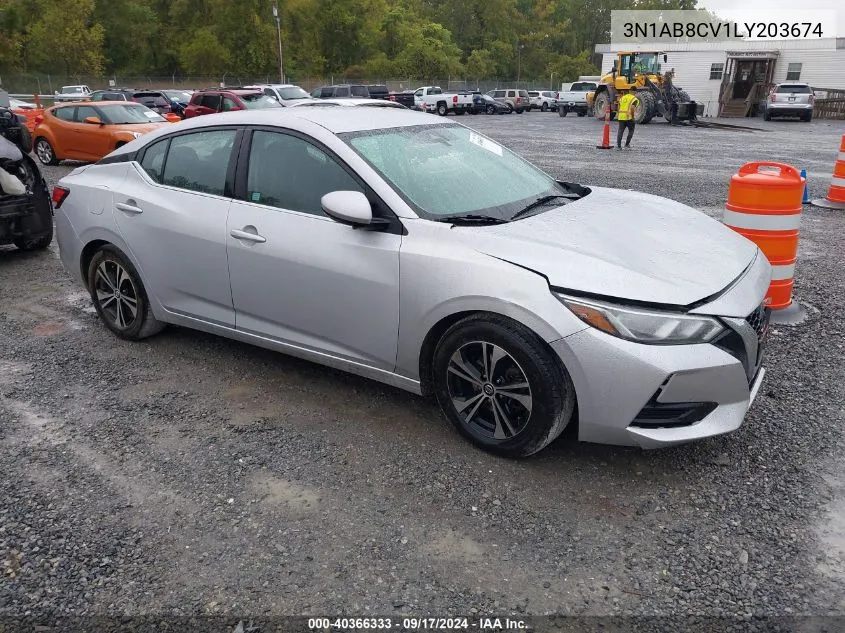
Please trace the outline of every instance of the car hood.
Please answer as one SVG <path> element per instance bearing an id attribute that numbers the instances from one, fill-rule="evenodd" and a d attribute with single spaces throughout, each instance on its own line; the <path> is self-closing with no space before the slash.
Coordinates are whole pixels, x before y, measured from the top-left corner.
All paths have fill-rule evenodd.
<path id="1" fill-rule="evenodd" d="M 681 203 L 648 194 L 590 186 L 592 192 L 578 201 L 514 222 L 486 227 L 455 227 L 473 248 L 480 252 L 531 270 L 545 276 L 553 287 L 618 298 L 679 306 L 686 306 L 718 293 L 738 278 L 754 259 L 757 252 L 756 245 L 712 218 Z"/>

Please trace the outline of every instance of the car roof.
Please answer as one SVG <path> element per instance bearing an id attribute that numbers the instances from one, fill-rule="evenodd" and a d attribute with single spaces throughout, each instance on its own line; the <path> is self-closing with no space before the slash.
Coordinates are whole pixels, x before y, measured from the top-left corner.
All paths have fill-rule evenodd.
<path id="1" fill-rule="evenodd" d="M 260 125 L 285 127 L 287 121 L 295 125 L 292 120 L 309 122 L 318 125 L 335 134 L 426 125 L 459 125 L 455 122 L 445 121 L 439 117 L 405 108 L 329 107 L 290 107 L 259 110 L 251 110 L 219 113 L 212 116 L 202 116 L 187 119 L 166 129 L 177 127 L 181 130 L 196 129 L 224 125 Z"/>
<path id="2" fill-rule="evenodd" d="M 328 98 L 330 99 L 308 100 L 295 105 L 294 107 L 319 107 L 328 105 L 347 106 L 366 106 L 396 108 L 405 108 L 400 104 L 395 103 L 397 102 L 368 98 Z"/>

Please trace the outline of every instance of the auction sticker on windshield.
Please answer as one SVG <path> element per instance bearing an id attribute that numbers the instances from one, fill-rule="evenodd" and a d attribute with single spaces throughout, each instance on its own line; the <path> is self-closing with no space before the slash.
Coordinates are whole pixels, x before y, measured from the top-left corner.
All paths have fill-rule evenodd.
<path id="1" fill-rule="evenodd" d="M 478 146 L 499 156 L 503 156 L 503 152 L 502 147 L 486 138 L 474 132 L 470 132 L 469 139 L 470 142 Z"/>

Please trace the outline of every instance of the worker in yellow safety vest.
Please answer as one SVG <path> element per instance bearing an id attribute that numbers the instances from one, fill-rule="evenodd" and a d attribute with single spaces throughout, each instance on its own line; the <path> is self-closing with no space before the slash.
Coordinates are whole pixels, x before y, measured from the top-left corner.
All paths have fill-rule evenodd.
<path id="1" fill-rule="evenodd" d="M 625 145 L 626 148 L 630 148 L 630 144 L 635 128 L 634 113 L 636 106 L 640 103 L 634 92 L 629 91 L 622 96 L 619 103 L 619 109 L 617 115 L 618 124 L 617 141 L 617 149 L 622 149 L 622 141 L 623 135 L 626 129 L 628 130 Z"/>

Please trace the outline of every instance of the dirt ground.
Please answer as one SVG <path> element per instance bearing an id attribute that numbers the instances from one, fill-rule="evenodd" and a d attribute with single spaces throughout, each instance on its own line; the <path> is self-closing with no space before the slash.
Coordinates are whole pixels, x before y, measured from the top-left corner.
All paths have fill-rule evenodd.
<path id="1" fill-rule="evenodd" d="M 0 518 L 0 616 L 60 617 L 89 615 L 224 616 L 315 615 L 702 615 L 751 620 L 779 616 L 838 614 L 845 612 L 841 447 L 845 416 L 844 213 L 805 207 L 795 294 L 810 316 L 802 326 L 775 328 L 770 345 L 767 380 L 739 432 L 683 447 L 650 452 L 558 441 L 532 460 L 510 461 L 484 454 L 459 438 L 428 399 L 268 351 L 176 327 L 142 343 L 121 342 L 99 323 L 86 293 L 62 270 L 56 246 L 34 255 L 0 248 L 0 461 L 4 468 Z M 716 216 L 724 202 L 729 176 L 748 160 L 780 160 L 809 170 L 813 195 L 826 193 L 843 122 L 744 122 L 763 131 L 746 133 L 639 126 L 630 152 L 596 150 L 601 125 L 589 119 L 527 113 L 458 119 L 512 148 L 559 178 L 664 194 Z M 64 165 L 44 170 L 52 184 L 71 168 Z"/>

